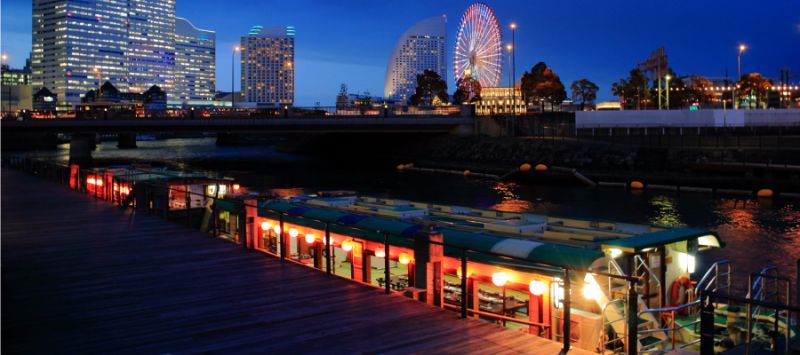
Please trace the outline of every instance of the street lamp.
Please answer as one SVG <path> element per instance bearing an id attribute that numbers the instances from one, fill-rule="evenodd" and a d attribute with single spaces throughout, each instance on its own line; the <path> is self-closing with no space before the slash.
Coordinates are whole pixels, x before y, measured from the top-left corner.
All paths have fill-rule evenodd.
<path id="1" fill-rule="evenodd" d="M 94 66 L 93 70 L 96 74 L 98 81 L 98 92 L 97 99 L 99 102 L 101 95 L 102 97 L 102 74 L 101 70 L 99 66 Z"/>
<path id="2" fill-rule="evenodd" d="M 738 82 L 741 81 L 741 59 L 742 55 L 745 51 L 747 48 L 745 44 L 740 44 L 738 48 L 737 65 L 737 71 L 738 75 L 737 84 L 738 86 Z M 734 90 L 733 93 L 734 109 L 738 109 L 738 105 L 736 103 L 736 90 Z"/>
<path id="3" fill-rule="evenodd" d="M 668 111 L 670 109 L 669 96 L 670 91 L 669 87 L 669 83 L 671 78 L 671 75 L 667 74 L 665 77 L 666 81 L 666 106 Z"/>
<path id="4" fill-rule="evenodd" d="M 515 86 L 516 86 L 515 63 L 515 32 L 517 25 L 513 21 L 510 25 L 512 36 L 512 54 L 511 52 L 512 57 L 511 59 L 512 63 L 511 67 L 512 75 L 512 104 L 513 112 L 516 113 L 516 101 L 515 103 L 516 95 Z"/>
<path id="5" fill-rule="evenodd" d="M 512 59 L 511 57 L 513 49 L 513 45 L 509 43 L 506 47 L 508 54 L 508 61 L 509 69 L 511 69 L 512 63 Z M 512 75 L 512 70 L 508 70 L 508 83 L 510 87 L 511 95 L 508 96 L 512 97 L 514 90 L 512 79 L 513 73 Z M 513 107 L 513 97 L 510 104 L 511 107 Z M 504 113 L 509 111 L 506 111 L 504 108 Z"/>
<path id="6" fill-rule="evenodd" d="M 231 104 L 232 102 L 231 108 L 234 109 L 235 107 L 235 91 L 234 87 L 235 79 L 235 57 L 237 52 L 241 51 L 241 47 L 236 45 L 233 49 L 232 54 L 232 64 L 231 85 Z"/>

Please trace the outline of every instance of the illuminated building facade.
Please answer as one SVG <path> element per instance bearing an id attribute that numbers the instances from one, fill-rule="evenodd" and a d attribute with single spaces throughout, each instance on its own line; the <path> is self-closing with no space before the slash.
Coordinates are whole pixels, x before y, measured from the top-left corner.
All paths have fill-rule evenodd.
<path id="1" fill-rule="evenodd" d="M 100 85 L 101 81 L 109 81 L 119 88 L 127 90 L 128 59 L 126 55 L 128 48 L 128 0 L 33 0 L 32 35 L 32 76 L 31 83 L 34 91 L 46 87 L 58 97 L 59 103 L 69 106 L 80 101 L 80 95 Z"/>
<path id="2" fill-rule="evenodd" d="M 384 86 L 384 94 L 385 98 L 406 102 L 416 89 L 416 76 L 427 70 L 436 71 L 446 82 L 446 16 L 436 16 L 418 22 L 404 33 L 397 42 L 387 64 Z"/>
<path id="3" fill-rule="evenodd" d="M 128 83 L 130 92 L 141 93 L 156 85 L 168 93 L 169 98 L 174 97 L 175 43 L 175 0 L 128 0 L 127 16 L 128 26 L 128 47 L 126 53 L 128 61 Z M 101 3 L 106 1 L 95 1 Z"/>
<path id="4" fill-rule="evenodd" d="M 176 89 L 176 47 L 181 40 L 176 33 L 175 0 L 33 0 L 32 74 L 31 85 L 35 91 L 45 86 L 58 97 L 62 109 L 68 109 L 73 105 L 80 102 L 81 95 L 108 81 L 121 91 L 141 93 L 156 85 L 167 93 L 171 100 L 177 99 L 178 93 Z"/>
<path id="5" fill-rule="evenodd" d="M 292 105 L 294 101 L 294 88 L 295 69 L 294 65 L 295 33 L 294 27 L 279 27 L 265 28 L 261 26 L 254 26 L 249 33 L 241 38 L 241 85 L 243 102 L 259 105 Z"/>
<path id="6" fill-rule="evenodd" d="M 175 46 L 176 53 L 175 60 L 175 86 L 173 99 L 182 104 L 195 105 L 212 105 L 215 95 L 215 74 L 216 70 L 215 61 L 215 49 L 216 41 L 215 32 L 196 28 L 188 19 L 176 17 Z"/>
<path id="7" fill-rule="evenodd" d="M 512 90 L 508 87 L 491 87 L 487 88 L 482 88 L 480 93 L 481 99 L 476 106 L 476 115 L 485 115 L 506 114 L 516 112 L 526 112 L 526 107 L 520 91 L 519 87 L 515 88 L 516 95 L 512 95 Z"/>

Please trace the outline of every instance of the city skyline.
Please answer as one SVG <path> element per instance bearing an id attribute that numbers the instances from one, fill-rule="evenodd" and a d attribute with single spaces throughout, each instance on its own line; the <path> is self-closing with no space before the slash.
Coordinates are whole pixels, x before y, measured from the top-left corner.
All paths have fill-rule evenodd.
<path id="1" fill-rule="evenodd" d="M 705 3 L 672 6 L 658 14 L 655 4 L 640 4 L 634 9 L 619 1 L 603 4 L 587 2 L 570 7 L 553 4 L 517 4 L 507 1 L 487 2 L 496 12 L 502 27 L 517 21 L 517 77 L 538 61 L 545 61 L 568 83 L 586 77 L 600 85 L 599 100 L 613 99 L 609 87 L 658 47 L 665 46 L 672 68 L 680 75 L 700 74 L 712 77 L 734 76 L 736 69 L 736 49 L 739 43 L 748 43 L 748 51 L 743 58 L 743 72 L 757 71 L 769 77 L 777 77 L 780 69 L 788 66 L 795 77 L 800 71 L 796 63 L 800 63 L 800 4 L 792 2 L 766 3 L 754 8 L 746 7 L 744 1 L 734 2 L 724 8 Z M 447 31 L 447 58 L 452 57 L 457 19 L 471 2 L 461 1 L 436 6 L 414 1 L 407 2 L 402 8 L 380 3 L 356 2 L 349 7 L 311 1 L 272 5 L 242 1 L 240 8 L 228 7 L 229 16 L 220 17 L 201 1 L 177 1 L 177 15 L 189 18 L 199 27 L 218 31 L 218 52 L 225 53 L 237 43 L 239 35 L 255 24 L 296 26 L 299 31 L 296 66 L 297 105 L 332 104 L 340 83 L 347 83 L 353 92 L 381 92 L 387 60 L 395 40 L 406 29 L 422 18 L 443 14 L 448 16 Z M 3 4 L 3 53 L 8 53 L 11 67 L 21 67 L 30 50 L 30 2 L 7 0 Z M 222 83 L 230 82 L 230 57 L 221 54 L 217 59 L 217 80 Z M 503 41 L 508 42 L 509 28 L 503 28 Z M 454 90 L 453 78 L 448 77 L 449 92 Z M 682 13 L 671 15 L 673 9 L 686 9 Z M 583 12 L 588 16 L 573 16 L 576 10 Z M 730 25 L 747 22 L 748 26 Z M 281 11 L 258 11 L 268 8 Z"/>

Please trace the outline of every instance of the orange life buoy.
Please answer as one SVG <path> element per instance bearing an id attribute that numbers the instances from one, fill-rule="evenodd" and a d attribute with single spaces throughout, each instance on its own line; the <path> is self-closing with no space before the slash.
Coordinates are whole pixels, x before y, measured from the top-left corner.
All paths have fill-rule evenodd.
<path id="1" fill-rule="evenodd" d="M 688 302 L 687 291 L 691 286 L 691 281 L 688 275 L 681 275 L 674 280 L 671 286 L 671 304 L 674 306 L 678 306 L 686 304 Z"/>

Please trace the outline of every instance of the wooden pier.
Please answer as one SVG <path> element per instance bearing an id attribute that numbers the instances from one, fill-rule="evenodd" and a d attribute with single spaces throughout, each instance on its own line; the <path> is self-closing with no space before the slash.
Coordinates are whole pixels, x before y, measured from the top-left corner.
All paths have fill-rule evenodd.
<path id="1" fill-rule="evenodd" d="M 221 353 L 504 353 L 559 354 L 561 344 L 484 321 L 457 319 L 459 314 L 434 308 L 398 295 L 384 295 L 382 290 L 338 278 L 292 263 L 281 264 L 278 259 L 203 235 L 199 232 L 145 214 L 114 208 L 109 204 L 28 175 L 2 169 L 2 350 L 3 354 L 178 353 L 216 352 Z M 590 354 L 574 348 L 569 354 Z"/>

